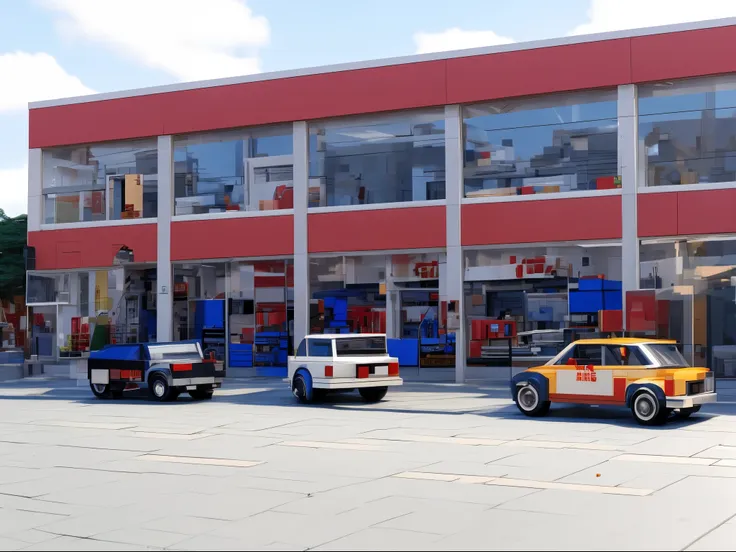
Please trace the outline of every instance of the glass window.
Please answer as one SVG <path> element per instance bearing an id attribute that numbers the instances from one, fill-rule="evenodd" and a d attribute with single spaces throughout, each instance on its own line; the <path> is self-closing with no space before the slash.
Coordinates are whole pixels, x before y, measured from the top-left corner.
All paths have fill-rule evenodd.
<path id="1" fill-rule="evenodd" d="M 640 161 L 646 172 L 646 178 L 642 185 L 651 186 L 728 182 L 736 181 L 736 89 L 736 75 L 725 76 L 641 85 L 639 89 L 639 149 Z"/>
<path id="2" fill-rule="evenodd" d="M 647 349 L 654 358 L 657 365 L 664 367 L 685 367 L 690 366 L 675 344 L 647 344 Z"/>
<path id="3" fill-rule="evenodd" d="M 620 188 L 618 175 L 617 132 L 617 91 L 603 91 L 583 94 L 553 95 L 532 99 L 509 100 L 465 107 L 463 111 L 465 134 L 465 164 L 464 177 L 466 197 L 506 196 Z"/>
<path id="4" fill-rule="evenodd" d="M 293 208 L 293 141 L 291 128 L 273 128 L 212 133 L 177 138 L 174 145 L 175 177 L 175 215 L 199 214 L 230 211 L 257 211 Z"/>
<path id="5" fill-rule="evenodd" d="M 605 365 L 610 366 L 645 366 L 649 365 L 649 361 L 643 354 L 638 347 L 614 346 L 606 346 L 604 350 L 605 354 Z"/>
<path id="6" fill-rule="evenodd" d="M 258 262 L 231 262 L 229 266 L 229 299 L 228 303 L 229 329 L 229 368 L 256 368 L 256 375 L 286 375 L 288 356 L 293 354 L 294 288 L 294 266 L 292 260 L 271 260 Z M 302 341 L 297 356 L 306 356 L 306 343 Z"/>
<path id="7" fill-rule="evenodd" d="M 44 222 L 48 224 L 141 218 L 155 218 L 157 214 L 157 194 L 158 168 L 157 145 L 155 140 L 50 149 L 43 152 Z"/>
<path id="8" fill-rule="evenodd" d="M 736 377 L 736 238 L 723 236 L 706 239 L 693 238 L 659 243 L 643 243 L 640 247 L 640 288 L 635 297 L 627 297 L 627 328 L 631 334 L 649 338 L 672 339 L 681 345 L 684 358 L 693 365 L 711 368 L 718 377 Z"/>
<path id="9" fill-rule="evenodd" d="M 589 345 L 579 344 L 574 349 L 572 356 L 574 358 L 578 365 L 603 365 L 602 356 L 602 345 Z"/>
<path id="10" fill-rule="evenodd" d="M 303 339 L 299 345 L 296 354 L 297 357 L 303 357 L 307 356 L 307 352 L 306 339 Z"/>
<path id="11" fill-rule="evenodd" d="M 386 343 L 385 337 L 365 337 L 343 338 L 335 340 L 336 356 L 383 356 L 387 354 Z"/>
<path id="12" fill-rule="evenodd" d="M 333 357 L 332 348 L 332 340 L 326 339 L 309 339 L 308 342 L 309 356 L 314 357 Z"/>
<path id="13" fill-rule="evenodd" d="M 343 120 L 311 125 L 309 149 L 309 206 L 357 205 L 445 199 L 445 155 L 444 112 L 440 110 L 406 113 L 362 121 Z"/>
<path id="14" fill-rule="evenodd" d="M 579 339 L 601 337 L 623 330 L 614 323 L 623 309 L 622 280 L 622 255 L 620 246 L 615 243 L 582 243 L 576 244 L 560 244 L 556 246 L 526 246 L 465 250 L 464 292 L 468 363 L 488 366 L 499 365 L 500 357 L 508 367 L 509 338 L 514 348 L 513 357 L 541 365 L 552 360 L 570 343 Z"/>

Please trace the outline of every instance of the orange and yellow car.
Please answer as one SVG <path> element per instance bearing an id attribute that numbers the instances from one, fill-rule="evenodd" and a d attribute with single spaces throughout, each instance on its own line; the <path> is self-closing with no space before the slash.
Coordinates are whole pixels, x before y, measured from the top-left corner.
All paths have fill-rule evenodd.
<path id="1" fill-rule="evenodd" d="M 643 425 L 663 424 L 674 410 L 681 417 L 687 417 L 700 410 L 702 404 L 717 402 L 713 373 L 708 368 L 690 367 L 674 341 L 627 338 L 578 339 L 545 365 L 528 369 L 514 376 L 511 382 L 512 396 L 520 411 L 528 416 L 542 416 L 548 413 L 551 403 L 573 403 L 593 405 L 616 405 L 630 408 L 636 420 Z"/>

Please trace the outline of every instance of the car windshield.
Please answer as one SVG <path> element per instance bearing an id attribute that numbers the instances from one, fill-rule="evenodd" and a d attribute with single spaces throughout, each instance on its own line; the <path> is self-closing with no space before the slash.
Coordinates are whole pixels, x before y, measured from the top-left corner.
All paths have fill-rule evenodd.
<path id="1" fill-rule="evenodd" d="M 377 356 L 387 355 L 386 342 L 385 336 L 372 336 L 368 337 L 341 338 L 335 340 L 336 356 L 364 356 L 366 355 Z"/>
<path id="2" fill-rule="evenodd" d="M 654 359 L 657 365 L 664 367 L 688 367 L 689 365 L 687 361 L 680 352 L 675 344 L 648 344 L 646 347 L 649 352 Z"/>

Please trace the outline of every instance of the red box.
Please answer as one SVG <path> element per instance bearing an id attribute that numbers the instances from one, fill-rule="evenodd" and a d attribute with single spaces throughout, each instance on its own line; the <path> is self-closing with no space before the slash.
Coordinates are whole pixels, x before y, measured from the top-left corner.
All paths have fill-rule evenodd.
<path id="1" fill-rule="evenodd" d="M 481 352 L 482 342 L 477 340 L 471 340 L 469 346 L 469 358 L 481 358 Z"/>

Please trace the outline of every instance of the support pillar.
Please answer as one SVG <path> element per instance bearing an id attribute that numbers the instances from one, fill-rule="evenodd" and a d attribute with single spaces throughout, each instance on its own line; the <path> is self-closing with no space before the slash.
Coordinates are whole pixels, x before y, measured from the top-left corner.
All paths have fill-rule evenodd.
<path id="1" fill-rule="evenodd" d="M 305 121 L 293 122 L 293 149 L 294 229 L 294 347 L 296 348 L 302 340 L 309 332 L 309 321 L 310 306 L 308 238 L 308 198 L 309 176 L 308 158 L 309 141 L 308 126 Z"/>
<path id="2" fill-rule="evenodd" d="M 174 163 L 173 140 L 172 136 L 158 136 L 158 191 L 157 244 L 157 295 L 156 338 L 157 342 L 169 342 L 173 340 L 173 278 L 171 260 L 171 223 L 174 201 Z"/>
<path id="3" fill-rule="evenodd" d="M 463 125 L 461 107 L 457 105 L 445 106 L 445 130 L 446 148 L 445 152 L 446 190 L 446 283 L 444 287 L 447 295 L 448 306 L 455 300 L 459 313 L 459 326 L 453 330 L 449 327 L 447 331 L 454 331 L 456 335 L 455 378 L 456 383 L 465 383 L 466 349 L 464 301 L 464 268 L 461 237 L 461 209 L 464 186 L 463 177 Z"/>
<path id="4" fill-rule="evenodd" d="M 622 274 L 623 316 L 624 328 L 627 328 L 626 313 L 626 292 L 640 289 L 640 276 L 637 207 L 637 195 L 640 176 L 639 171 L 638 146 L 638 114 L 637 89 L 635 85 L 623 85 L 618 87 L 618 156 L 619 174 L 622 180 Z"/>

